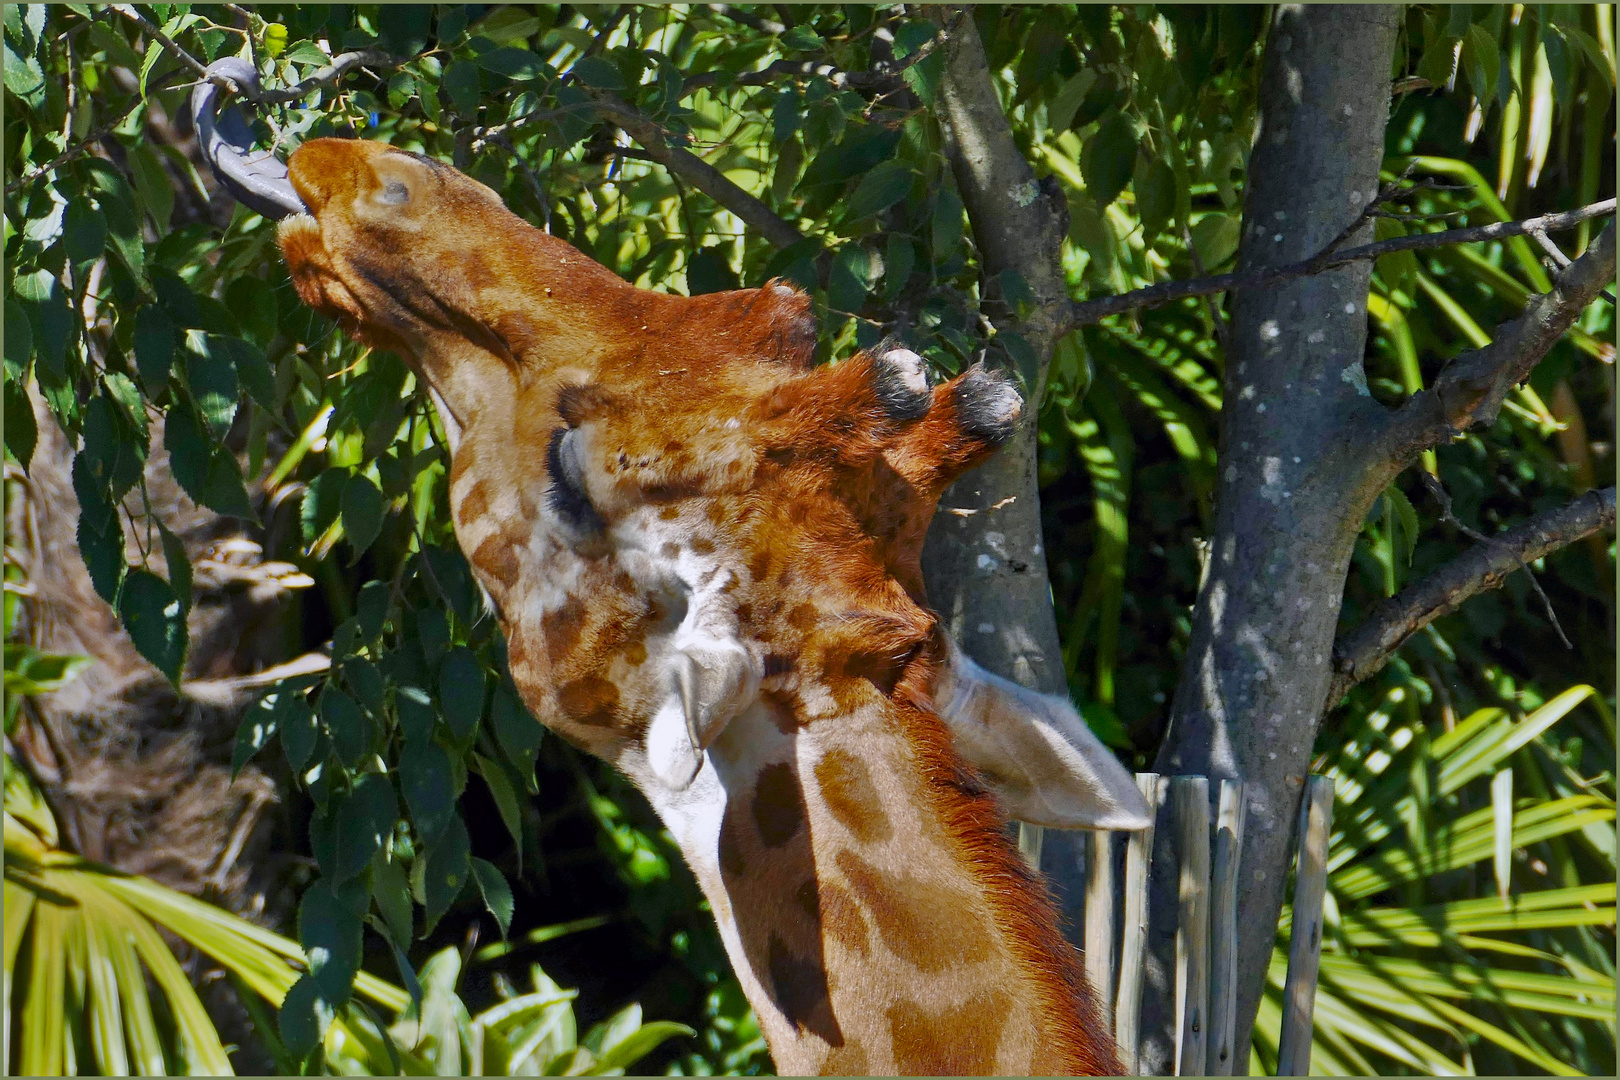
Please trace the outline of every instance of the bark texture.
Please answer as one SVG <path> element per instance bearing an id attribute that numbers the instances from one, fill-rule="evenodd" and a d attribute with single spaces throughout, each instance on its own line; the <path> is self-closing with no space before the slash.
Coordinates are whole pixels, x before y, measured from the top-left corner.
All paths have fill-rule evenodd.
<path id="1" fill-rule="evenodd" d="M 1370 264 L 1360 263 L 1236 296 L 1225 375 L 1220 485 L 1208 570 L 1194 610 L 1193 629 L 1157 771 L 1247 780 L 1249 802 L 1240 880 L 1245 914 L 1239 925 L 1238 1046 L 1246 1046 L 1262 989 L 1286 877 L 1295 816 L 1328 681 L 1340 598 L 1359 524 L 1381 488 L 1367 460 L 1366 436 L 1386 415 L 1368 394 L 1363 366 Z M 1279 6 L 1270 31 L 1261 92 L 1261 126 L 1249 165 L 1240 261 L 1242 273 L 1307 260 L 1351 224 L 1377 189 L 1400 9 L 1391 6 Z M 1144 1001 L 1142 1071 L 1168 1075 L 1174 1046 L 1173 972 L 1176 872 L 1167 817 L 1159 822 L 1154 861 L 1147 993 Z"/>
<path id="2" fill-rule="evenodd" d="M 1015 438 L 985 465 L 961 478 L 942 497 L 924 547 L 923 566 L 928 597 L 954 638 L 973 659 L 991 671 L 1043 692 L 1068 694 L 1043 544 L 1036 470 L 1036 413 L 1055 346 L 1067 329 L 1070 300 L 1061 265 L 1061 246 L 1067 231 L 1067 204 L 1059 188 L 1039 181 L 1014 140 L 973 19 L 948 8 L 928 8 L 929 17 L 946 29 L 944 73 L 934 105 L 951 165 L 982 261 L 986 308 L 999 334 L 1016 334 L 1029 348 L 1022 364 L 1004 353 L 995 360 L 1020 369 L 1026 400 L 1024 420 Z M 1081 869 L 1082 833 L 1047 830 L 1040 862 L 1053 884 L 1069 924 L 1066 931 L 1077 945 L 1084 895 Z M 1019 272 L 1036 301 L 1019 319 L 1001 300 L 999 278 L 1007 269 Z"/>

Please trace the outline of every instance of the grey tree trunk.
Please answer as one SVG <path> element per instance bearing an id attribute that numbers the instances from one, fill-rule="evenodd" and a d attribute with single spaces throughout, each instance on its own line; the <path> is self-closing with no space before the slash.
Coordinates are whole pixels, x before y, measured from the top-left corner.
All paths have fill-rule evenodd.
<path id="1" fill-rule="evenodd" d="M 1023 366 L 1004 354 L 998 359 L 1020 369 L 1026 396 L 1025 419 L 1014 439 L 983 466 L 964 476 L 943 495 L 922 554 L 928 597 L 958 644 L 984 668 L 1046 693 L 1068 693 L 1042 538 L 1036 471 L 1036 412 L 1053 352 L 1065 328 L 1070 299 L 1061 268 L 1061 246 L 1067 230 L 1067 204 L 1058 187 L 1040 183 L 1014 141 L 973 20 L 960 9 L 929 9 L 934 21 L 953 26 L 936 108 L 952 169 L 982 257 L 987 307 L 999 334 L 1015 334 L 1029 347 Z M 1084 898 L 1077 856 L 1082 836 L 1074 832 L 1046 831 L 1041 858 L 1073 929 L 1078 929 Z M 1000 303 L 999 277 L 1007 269 L 1019 272 L 1035 297 L 1035 305 L 1019 320 Z"/>
<path id="2" fill-rule="evenodd" d="M 1219 491 L 1207 573 L 1195 606 L 1192 633 L 1157 771 L 1247 780 L 1249 803 L 1240 881 L 1244 915 L 1238 925 L 1238 1047 L 1246 1048 L 1261 996 L 1289 865 L 1293 826 L 1327 685 L 1342 590 L 1359 525 L 1390 474 L 1369 455 L 1368 435 L 1387 422 L 1388 413 L 1369 397 L 1363 368 L 1370 264 L 1363 263 L 1236 297 L 1223 396 Z M 1317 253 L 1355 220 L 1378 187 L 1399 6 L 1279 6 L 1269 35 L 1261 92 L 1261 126 L 1249 165 L 1240 260 L 1245 270 L 1293 262 Z M 1174 1045 L 1173 968 L 1176 883 L 1168 820 L 1160 820 L 1154 857 L 1148 983 L 1143 1019 L 1142 1072 L 1169 1074 Z M 1246 1050 L 1234 1065 L 1246 1070 Z"/>

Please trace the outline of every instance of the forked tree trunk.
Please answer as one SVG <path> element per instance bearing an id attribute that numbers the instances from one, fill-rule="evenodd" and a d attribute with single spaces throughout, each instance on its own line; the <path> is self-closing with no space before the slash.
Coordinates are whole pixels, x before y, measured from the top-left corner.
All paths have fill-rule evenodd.
<path id="1" fill-rule="evenodd" d="M 1366 262 L 1235 297 L 1223 392 L 1219 490 L 1208 568 L 1195 606 L 1191 637 L 1156 771 L 1245 780 L 1249 800 L 1239 887 L 1244 913 L 1238 924 L 1238 1071 L 1247 1071 L 1249 1037 L 1266 975 L 1289 866 L 1293 826 L 1326 693 L 1341 598 L 1359 526 L 1389 475 L 1386 463 L 1369 459 L 1367 434 L 1387 422 L 1388 413 L 1369 396 L 1363 367 L 1371 264 Z M 1260 131 L 1249 162 L 1240 263 L 1245 270 L 1300 261 L 1318 252 L 1354 220 L 1378 188 L 1400 6 L 1319 6 L 1278 7 L 1271 28 L 1260 95 Z M 1168 822 L 1160 817 L 1151 890 L 1149 981 L 1144 1003 L 1142 1071 L 1168 1075 L 1174 1046 L 1173 968 L 1176 879 Z"/>
<path id="2" fill-rule="evenodd" d="M 1247 779 L 1250 796 L 1243 863 L 1237 1046 L 1246 1047 L 1261 993 L 1287 874 L 1292 826 L 1328 681 L 1339 605 L 1358 526 L 1388 475 L 1387 463 L 1369 461 L 1366 437 L 1387 415 L 1367 394 L 1363 364 L 1370 265 L 1361 264 L 1236 298 L 1224 394 L 1219 493 L 1209 570 L 1195 608 L 1193 633 L 1157 771 Z M 1241 261 L 1249 269 L 1302 260 L 1316 253 L 1357 217 L 1378 186 L 1399 7 L 1283 6 L 1274 16 L 1261 91 L 1261 132 L 1249 165 Z M 1030 429 L 986 467 L 962 479 L 943 499 L 924 554 L 929 596 L 967 652 L 990 669 L 1043 690 L 1062 692 L 1065 684 L 1044 564 Z M 937 109 L 957 180 L 984 258 L 987 283 L 1004 270 L 1057 265 L 1040 242 L 1041 230 L 1006 195 L 1029 169 L 1012 146 L 998 147 L 987 108 L 996 100 L 971 21 L 966 21 L 949 48 Z M 1168 823 L 1160 821 L 1155 855 L 1149 969 L 1143 1016 L 1142 1072 L 1168 1074 L 1174 1045 L 1173 962 L 1176 880 Z M 1043 862 L 1072 918 L 1082 906 L 1073 835 L 1048 832 Z M 1037 317 L 1022 327 L 1044 369 L 1056 340 L 1037 329 L 1052 298 L 1033 280 Z M 1000 168 L 982 165 L 988 151 Z"/>

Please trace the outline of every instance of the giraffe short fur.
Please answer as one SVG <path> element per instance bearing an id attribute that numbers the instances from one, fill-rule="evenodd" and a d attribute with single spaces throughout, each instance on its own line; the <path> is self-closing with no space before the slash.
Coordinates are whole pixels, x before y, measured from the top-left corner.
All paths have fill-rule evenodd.
<path id="1" fill-rule="evenodd" d="M 1006 836 L 1006 809 L 1048 825 L 1139 827 L 1146 811 L 1126 776 L 1064 701 L 1033 694 L 981 671 L 951 645 L 926 605 L 919 565 L 922 538 L 941 490 L 1012 435 L 1023 406 L 1006 377 L 978 368 L 933 387 L 917 354 L 890 342 L 837 365 L 811 367 L 815 330 L 806 296 L 786 284 L 689 298 L 635 290 L 567 245 L 521 222 L 486 188 L 445 166 L 374 143 L 314 139 L 291 158 L 291 180 L 311 213 L 282 223 L 280 242 L 299 295 L 364 341 L 400 353 L 429 388 L 452 450 L 451 505 L 458 538 L 505 629 L 513 678 L 530 710 L 551 729 L 621 768 L 648 796 L 704 888 L 734 966 L 783 1072 L 1110 1073 L 1118 1064 L 1041 880 L 1026 868 Z"/>

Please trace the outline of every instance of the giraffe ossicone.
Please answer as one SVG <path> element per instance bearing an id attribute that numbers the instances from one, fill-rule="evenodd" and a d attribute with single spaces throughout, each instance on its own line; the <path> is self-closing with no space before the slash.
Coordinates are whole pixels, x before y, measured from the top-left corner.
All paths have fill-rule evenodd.
<path id="1" fill-rule="evenodd" d="M 1047 825 L 1129 828 L 1146 824 L 1146 807 L 1127 774 L 1064 699 L 1035 694 L 982 670 L 952 645 L 925 602 L 920 565 L 922 540 L 943 488 L 1008 440 L 1024 406 L 1009 378 L 979 366 L 934 386 L 919 355 L 891 341 L 837 364 L 812 366 L 815 326 L 806 295 L 785 284 L 687 298 L 641 290 L 512 215 L 489 189 L 443 164 L 377 143 L 317 138 L 292 155 L 289 179 L 308 212 L 283 222 L 278 237 L 298 294 L 363 341 L 400 354 L 429 389 L 451 445 L 450 502 L 457 536 L 506 633 L 511 674 L 527 707 L 549 728 L 630 775 L 669 828 L 708 898 L 731 960 L 782 1073 L 1117 1073 L 1113 1046 L 1041 879 L 1027 869 L 1007 834 L 1007 812 Z"/>

